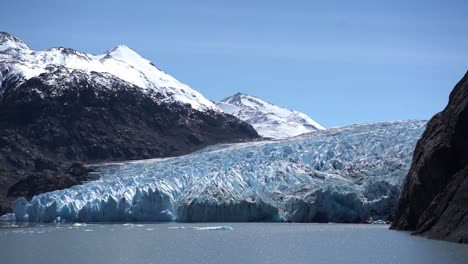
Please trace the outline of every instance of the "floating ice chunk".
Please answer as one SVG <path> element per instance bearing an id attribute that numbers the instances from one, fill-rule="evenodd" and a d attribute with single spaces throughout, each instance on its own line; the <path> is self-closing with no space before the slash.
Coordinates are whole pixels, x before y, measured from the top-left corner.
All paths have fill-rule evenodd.
<path id="1" fill-rule="evenodd" d="M 230 226 L 210 226 L 206 227 L 196 227 L 193 229 L 202 231 L 211 230 L 235 230 Z"/>
<path id="2" fill-rule="evenodd" d="M 1 216 L 0 217 L 0 221 L 6 221 L 11 222 L 16 220 L 15 214 L 11 213 L 6 213 L 8 214 L 5 214 Z"/>
<path id="3" fill-rule="evenodd" d="M 19 222 L 25 222 L 29 221 L 29 216 L 26 211 L 27 211 L 28 207 L 28 203 L 26 199 L 24 197 L 20 197 L 13 202 L 12 205 L 13 210 L 16 217 L 16 221 Z"/>
<path id="4" fill-rule="evenodd" d="M 178 226 L 174 227 L 168 227 L 168 229 L 190 229 L 202 231 L 211 230 L 235 230 L 230 226 L 216 226 L 198 227 L 191 227 L 181 226 Z"/>

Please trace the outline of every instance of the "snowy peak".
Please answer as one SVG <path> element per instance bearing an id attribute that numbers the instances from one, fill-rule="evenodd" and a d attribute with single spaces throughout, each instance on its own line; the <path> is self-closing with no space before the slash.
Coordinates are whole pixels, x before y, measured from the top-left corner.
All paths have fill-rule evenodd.
<path id="1" fill-rule="evenodd" d="M 148 62 L 135 51 L 125 45 L 118 45 L 112 49 L 107 52 L 106 58 L 112 58 L 123 61 L 130 64 L 132 61 L 133 63 L 134 64 L 139 64 L 134 62 Z"/>
<path id="2" fill-rule="evenodd" d="M 216 105 L 195 90 L 155 67 L 150 61 L 142 57 L 135 51 L 124 45 L 119 45 L 103 54 L 93 55 L 67 48 L 60 47 L 41 51 L 36 51 L 31 49 L 19 39 L 7 33 L 0 33 L 0 51 L 2 53 L 0 57 L 0 84 L 6 80 L 15 80 L 25 81 L 44 73 L 49 73 L 54 69 L 60 67 L 64 67 L 72 71 L 77 70 L 89 73 L 93 72 L 106 73 L 116 76 L 124 81 L 137 86 L 145 93 L 153 97 L 157 94 L 162 95 L 157 97 L 165 102 L 175 102 L 189 105 L 193 108 L 200 111 L 221 111 Z"/>
<path id="3" fill-rule="evenodd" d="M 257 131 L 261 135 L 265 137 L 276 138 L 274 139 L 291 137 L 310 132 L 326 129 L 306 115 L 297 111 L 277 106 L 254 96 L 249 95 L 242 93 L 237 93 L 234 95 L 226 98 L 221 101 L 216 103 L 223 111 L 251 124 Z"/>
<path id="4" fill-rule="evenodd" d="M 6 32 L 0 32 L 0 52 L 11 48 L 16 49 L 30 49 L 25 43 L 16 37 Z"/>
<path id="5" fill-rule="evenodd" d="M 239 92 L 237 92 L 237 93 L 222 100 L 222 101 L 231 102 L 239 101 L 243 98 L 255 98 L 257 97 L 247 95 L 247 94 Z"/>
<path id="6" fill-rule="evenodd" d="M 130 53 L 138 55 L 139 54 L 127 46 L 122 44 L 121 44 L 111 49 L 106 53 L 110 54 L 119 52 L 122 53 Z"/>

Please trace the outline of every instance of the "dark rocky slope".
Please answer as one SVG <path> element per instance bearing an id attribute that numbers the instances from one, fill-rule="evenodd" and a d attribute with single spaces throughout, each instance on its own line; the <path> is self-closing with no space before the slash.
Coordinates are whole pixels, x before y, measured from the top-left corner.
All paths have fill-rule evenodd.
<path id="1" fill-rule="evenodd" d="M 93 72 L 89 73 L 76 70 L 69 73 L 67 69 L 60 69 L 29 79 L 17 87 L 13 84 L 6 88 L 0 98 L 0 212 L 8 211 L 8 203 L 17 196 L 30 197 L 35 194 L 69 187 L 87 179 L 85 176 L 88 171 L 74 162 L 92 163 L 103 161 L 109 161 L 152 158 L 185 154 L 211 144 L 254 139 L 258 137 L 256 131 L 248 124 L 232 116 L 212 111 L 200 112 L 184 104 L 163 102 L 161 95 L 156 93 L 151 94 L 143 93 L 140 88 L 109 74 Z"/>
<path id="2" fill-rule="evenodd" d="M 417 145 L 414 153 L 412 165 L 408 174 L 400 199 L 395 220 L 392 225 L 392 229 L 413 230 L 418 234 L 436 239 L 443 239 L 457 242 L 468 243 L 468 72 L 450 94 L 449 103 L 443 111 L 437 114 L 430 120 L 424 133 Z"/>

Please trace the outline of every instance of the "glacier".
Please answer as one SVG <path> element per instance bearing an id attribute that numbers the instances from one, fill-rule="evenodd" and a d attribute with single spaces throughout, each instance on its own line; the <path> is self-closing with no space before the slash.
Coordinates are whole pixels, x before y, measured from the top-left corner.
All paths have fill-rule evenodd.
<path id="1" fill-rule="evenodd" d="M 288 139 L 217 145 L 180 157 L 100 164 L 95 165 L 100 179 L 62 190 L 36 195 L 29 201 L 22 197 L 13 202 L 13 208 L 17 221 L 42 222 L 114 222 L 147 221 L 211 222 L 262 221 L 317 222 L 362 222 L 368 219 L 388 219 L 393 211 L 403 182 L 410 165 L 414 148 L 425 127 L 426 121 L 400 121 L 372 124 L 361 124 L 318 131 Z"/>

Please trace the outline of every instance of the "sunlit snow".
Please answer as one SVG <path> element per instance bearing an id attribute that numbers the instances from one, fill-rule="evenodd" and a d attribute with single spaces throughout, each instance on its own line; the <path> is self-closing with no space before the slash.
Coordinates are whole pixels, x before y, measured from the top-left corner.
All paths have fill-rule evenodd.
<path id="1" fill-rule="evenodd" d="M 89 73 L 93 71 L 103 73 L 109 73 L 121 79 L 139 87 L 144 91 L 151 92 L 159 92 L 169 101 L 174 101 L 190 105 L 197 110 L 210 110 L 221 111 L 217 106 L 198 92 L 186 85 L 181 83 L 170 75 L 158 69 L 149 61 L 143 58 L 136 52 L 124 45 L 120 45 L 102 54 L 97 55 L 93 55 L 66 48 L 53 48 L 41 51 L 32 50 L 20 40 L 6 33 L 0 33 L 0 94 L 2 93 L 1 86 L 2 82 L 9 80 L 26 80 L 38 76 L 43 73 L 54 71 L 59 67 L 62 66 L 69 70 L 81 70 Z"/>
<path id="2" fill-rule="evenodd" d="M 310 132 L 324 129 L 324 127 L 319 124 L 308 116 L 302 113 L 292 110 L 280 107 L 249 95 L 238 93 L 221 101 L 216 103 L 224 112 L 235 116 L 242 120 L 247 122 L 252 125 L 259 134 L 265 137 L 277 139 L 291 137 Z"/>

